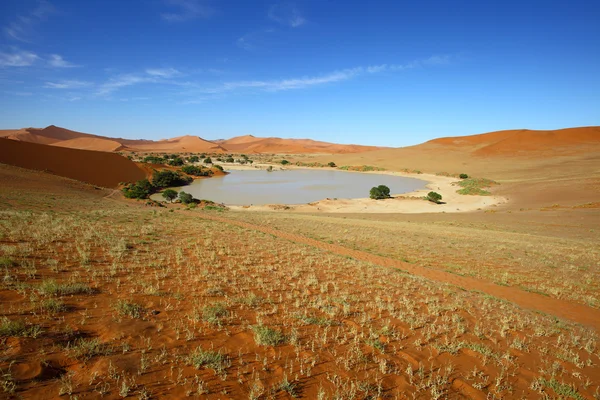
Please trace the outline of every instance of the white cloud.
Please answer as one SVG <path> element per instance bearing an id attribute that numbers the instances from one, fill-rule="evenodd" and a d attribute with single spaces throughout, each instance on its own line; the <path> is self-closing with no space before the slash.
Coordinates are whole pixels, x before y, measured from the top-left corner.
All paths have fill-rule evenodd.
<path id="1" fill-rule="evenodd" d="M 23 67 L 30 66 L 37 62 L 41 58 L 34 53 L 20 50 L 16 50 L 12 53 L 6 53 L 0 52 L 0 67 Z"/>
<path id="2" fill-rule="evenodd" d="M 79 66 L 67 61 L 61 56 L 57 54 L 51 54 L 48 60 L 48 64 L 53 67 L 60 68 L 68 68 L 79 67 Z"/>
<path id="3" fill-rule="evenodd" d="M 170 12 L 161 14 L 161 17 L 168 22 L 181 22 L 199 18 L 207 18 L 213 15 L 215 11 L 213 8 L 207 5 L 205 0 L 163 0 L 167 5 L 177 9 L 177 12 Z"/>
<path id="4" fill-rule="evenodd" d="M 294 4 L 290 2 L 283 2 L 271 6 L 268 13 L 268 17 L 272 20 L 280 24 L 295 28 L 300 26 L 306 23 L 306 19 L 302 16 L 300 12 Z"/>
<path id="5" fill-rule="evenodd" d="M 169 78 L 178 76 L 182 75 L 182 73 L 176 69 L 172 68 L 163 68 L 161 69 L 146 69 L 146 73 L 149 75 L 164 78 Z"/>
<path id="6" fill-rule="evenodd" d="M 35 27 L 37 25 L 55 11 L 54 7 L 48 1 L 40 0 L 36 8 L 26 15 L 19 15 L 17 16 L 3 28 L 5 35 L 14 40 L 29 43 Z"/>
<path id="7" fill-rule="evenodd" d="M 91 82 L 82 81 L 78 80 L 64 80 L 57 82 L 46 82 L 44 88 L 61 89 L 71 89 L 82 88 L 92 86 Z"/>

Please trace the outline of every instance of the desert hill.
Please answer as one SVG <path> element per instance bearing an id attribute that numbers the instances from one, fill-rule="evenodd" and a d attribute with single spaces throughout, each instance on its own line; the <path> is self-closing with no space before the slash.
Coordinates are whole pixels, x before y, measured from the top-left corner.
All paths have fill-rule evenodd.
<path id="1" fill-rule="evenodd" d="M 531 167 L 549 166 L 576 160 L 595 160 L 600 158 L 600 127 L 581 127 L 546 131 L 530 130 L 507 130 L 475 135 L 434 139 L 418 145 L 400 148 L 393 148 L 354 154 L 337 155 L 333 157 L 315 157 L 314 161 L 321 162 L 335 161 L 337 165 L 372 165 L 394 170 L 402 169 L 419 170 L 430 172 L 459 172 L 463 171 L 480 174 L 494 174 L 503 177 L 513 172 L 527 173 L 527 169 Z"/>
<path id="2" fill-rule="evenodd" d="M 106 152 L 82 150 L 40 144 L 0 138 L 0 163 L 31 169 L 45 171 L 57 175 L 74 179 L 103 187 L 117 187 L 120 182 L 133 182 L 145 178 L 146 174 L 131 161 L 117 154 Z"/>
<path id="3" fill-rule="evenodd" d="M 220 140 L 219 143 L 232 152 L 247 153 L 279 153 L 294 154 L 317 153 L 337 154 L 356 153 L 381 149 L 380 147 L 371 146 L 349 145 L 344 145 L 305 139 L 260 138 L 250 135 L 246 135 L 224 140 Z"/>
<path id="4" fill-rule="evenodd" d="M 150 140 L 136 140 L 117 138 L 113 138 L 78 132 L 52 125 L 42 129 L 32 128 L 26 128 L 15 130 L 0 130 L 0 137 L 4 137 L 12 140 L 79 149 L 114 152 L 115 151 L 162 152 L 209 152 L 222 153 L 226 152 L 245 153 L 267 153 L 290 154 L 321 153 L 336 154 L 355 153 L 380 149 L 373 146 L 343 145 L 306 139 L 257 138 L 251 135 L 247 135 L 225 140 L 208 141 L 197 136 L 184 136 L 156 141 Z"/>

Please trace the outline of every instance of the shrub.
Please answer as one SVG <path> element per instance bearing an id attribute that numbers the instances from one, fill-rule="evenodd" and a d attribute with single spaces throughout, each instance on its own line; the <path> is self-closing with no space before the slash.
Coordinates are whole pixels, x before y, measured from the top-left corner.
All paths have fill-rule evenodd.
<path id="1" fill-rule="evenodd" d="M 442 199 L 442 196 L 436 192 L 430 191 L 427 196 L 427 200 L 428 200 L 437 204 L 440 204 Z"/>
<path id="2" fill-rule="evenodd" d="M 213 165 L 214 167 L 215 168 L 221 171 L 222 171 L 224 170 L 222 166 L 220 165 Z"/>
<path id="3" fill-rule="evenodd" d="M 195 156 L 191 156 L 187 158 L 187 160 L 189 163 L 193 163 L 201 161 L 200 160 L 200 158 L 198 156 L 194 155 Z"/>
<path id="4" fill-rule="evenodd" d="M 209 176 L 213 173 L 211 171 L 207 169 L 203 169 L 200 167 L 195 166 L 191 165 L 186 165 L 181 168 L 181 171 L 189 175 L 200 176 Z"/>
<path id="5" fill-rule="evenodd" d="M 181 157 L 177 157 L 172 159 L 168 162 L 169 165 L 174 166 L 182 166 L 184 163 L 183 159 L 179 158 Z"/>
<path id="6" fill-rule="evenodd" d="M 373 199 L 382 199 L 389 198 L 390 196 L 390 188 L 384 185 L 379 185 L 379 186 L 371 188 L 370 193 L 370 198 Z"/>
<path id="7" fill-rule="evenodd" d="M 284 159 L 284 160 L 281 161 L 282 166 L 283 165 L 285 165 L 289 164 L 289 161 Z"/>
<path id="8" fill-rule="evenodd" d="M 166 160 L 161 157 L 153 156 L 146 156 L 143 160 L 143 162 L 148 163 L 159 164 L 163 164 L 165 161 Z"/>
<path id="9" fill-rule="evenodd" d="M 142 180 L 138 181 L 134 184 L 129 184 L 125 186 L 122 190 L 123 194 L 127 198 L 145 199 L 154 192 L 153 185 L 146 179 Z"/>
<path id="10" fill-rule="evenodd" d="M 20 321 L 12 321 L 5 317 L 0 321 L 0 337 L 10 336 L 17 337 L 31 337 L 35 338 L 41 334 L 42 332 L 41 328 L 37 325 L 27 326 L 24 322 Z"/>
<path id="11" fill-rule="evenodd" d="M 206 164 L 212 164 L 212 159 L 209 157 L 207 157 L 202 161 Z"/>
<path id="12" fill-rule="evenodd" d="M 171 202 L 178 197 L 178 192 L 172 189 L 167 189 L 162 193 L 162 197 Z"/>
<path id="13" fill-rule="evenodd" d="M 460 179 L 466 179 L 470 177 L 467 174 L 463 173 L 462 172 L 459 176 Z"/>
<path id="14" fill-rule="evenodd" d="M 336 168 L 336 164 L 333 162 L 329 162 L 327 165 L 330 167 L 334 168 L 335 166 Z"/>
<path id="15" fill-rule="evenodd" d="M 488 188 L 498 184 L 498 183 L 492 180 L 483 178 L 468 178 L 458 182 L 458 185 L 464 188 L 459 190 L 456 192 L 462 195 L 480 195 L 485 196 L 492 194 L 488 191 L 483 188 Z"/>
<path id="16" fill-rule="evenodd" d="M 231 157 L 227 157 L 225 160 L 225 162 L 232 163 L 234 162 L 234 158 L 230 156 Z"/>
<path id="17" fill-rule="evenodd" d="M 152 185 L 156 188 L 163 188 L 177 186 L 182 186 L 190 183 L 193 179 L 189 177 L 185 177 L 177 172 L 166 170 L 162 171 L 154 171 L 152 179 Z"/>
<path id="18" fill-rule="evenodd" d="M 194 199 L 192 195 L 183 191 L 182 190 L 179 194 L 179 198 L 181 202 L 182 203 L 188 205 L 186 204 L 190 204 L 194 202 Z"/>

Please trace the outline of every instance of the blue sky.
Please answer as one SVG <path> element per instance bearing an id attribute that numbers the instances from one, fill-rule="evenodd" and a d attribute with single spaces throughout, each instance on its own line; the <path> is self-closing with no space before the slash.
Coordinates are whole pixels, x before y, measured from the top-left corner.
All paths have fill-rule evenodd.
<path id="1" fill-rule="evenodd" d="M 511 128 L 549 129 L 600 124 L 600 1 L 460 1 L 358 1 L 304 0 L 290 1 L 176 0 L 2 0 L 0 7 L 0 128 L 43 127 L 52 124 L 75 130 L 116 137 L 156 139 L 190 134 L 212 139 L 244 135 L 308 138 L 343 143 L 401 146 L 419 143 L 436 137 L 472 134 Z"/>

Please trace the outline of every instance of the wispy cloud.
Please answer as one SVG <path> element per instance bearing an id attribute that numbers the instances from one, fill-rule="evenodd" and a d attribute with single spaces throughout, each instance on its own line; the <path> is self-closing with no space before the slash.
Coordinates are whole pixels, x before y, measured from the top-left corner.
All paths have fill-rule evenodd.
<path id="1" fill-rule="evenodd" d="M 294 28 L 301 26 L 306 23 L 306 20 L 301 14 L 294 3 L 290 2 L 282 2 L 271 6 L 268 13 L 268 17 L 272 20 L 280 24 L 288 26 Z"/>
<path id="2" fill-rule="evenodd" d="M 76 80 L 63 80 L 56 82 L 46 82 L 44 88 L 59 89 L 75 89 L 89 87 L 94 84 L 91 82 Z"/>
<path id="3" fill-rule="evenodd" d="M 133 74 L 126 74 L 116 77 L 112 78 L 107 82 L 101 85 L 100 86 L 97 92 L 98 95 L 107 95 L 113 92 L 122 88 L 142 83 L 152 82 L 154 79 L 150 77 Z"/>
<path id="4" fill-rule="evenodd" d="M 53 54 L 49 56 L 48 63 L 51 66 L 57 68 L 71 68 L 78 67 L 80 66 L 67 61 L 61 56 L 57 54 Z"/>
<path id="5" fill-rule="evenodd" d="M 27 43 L 31 42 L 31 37 L 33 33 L 35 26 L 45 19 L 56 10 L 54 8 L 49 2 L 42 0 L 37 2 L 37 7 L 25 15 L 19 15 L 17 16 L 3 28 L 4 34 L 11 39 Z"/>
<path id="6" fill-rule="evenodd" d="M 182 74 L 182 73 L 176 69 L 172 68 L 152 68 L 150 69 L 146 69 L 146 72 L 148 75 L 155 76 L 163 78 L 169 78 L 179 76 L 183 75 Z"/>
<path id="7" fill-rule="evenodd" d="M 202 94 L 218 94 L 237 91 L 235 90 L 254 89 L 273 92 L 301 89 L 316 86 L 345 81 L 353 79 L 363 75 L 368 75 L 379 74 L 387 72 L 396 72 L 413 69 L 425 66 L 430 66 L 442 64 L 446 64 L 450 62 L 450 56 L 436 56 L 425 59 L 417 60 L 404 64 L 383 64 L 357 67 L 335 71 L 317 76 L 307 76 L 303 77 L 278 80 L 257 80 L 230 82 L 226 82 L 213 87 L 199 89 Z"/>
<path id="8" fill-rule="evenodd" d="M 12 53 L 8 53 L 0 52 L 0 67 L 26 67 L 32 65 L 41 59 L 37 54 L 27 51 L 16 49 Z"/>
<path id="9" fill-rule="evenodd" d="M 169 22 L 182 22 L 199 18 L 207 18 L 213 15 L 215 11 L 212 7 L 208 5 L 206 0 L 164 0 L 165 4 L 176 10 L 176 11 L 169 12 L 160 14 L 163 19 Z"/>
<path id="10" fill-rule="evenodd" d="M 246 34 L 237 39 L 236 45 L 241 48 L 248 51 L 254 50 L 262 45 L 267 39 L 268 35 L 272 34 L 276 31 L 273 29 L 263 29 L 252 32 Z"/>

